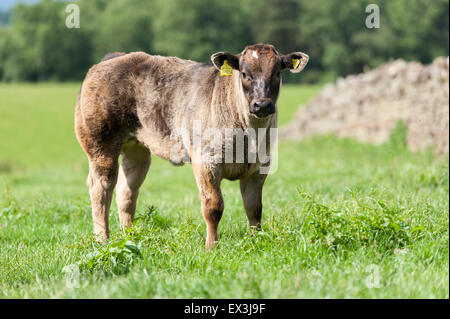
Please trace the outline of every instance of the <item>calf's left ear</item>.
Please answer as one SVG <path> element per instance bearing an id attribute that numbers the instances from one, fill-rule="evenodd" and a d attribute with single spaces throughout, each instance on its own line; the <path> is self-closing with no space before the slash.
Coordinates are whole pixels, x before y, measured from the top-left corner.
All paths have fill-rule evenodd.
<path id="1" fill-rule="evenodd" d="M 239 57 L 230 53 L 226 52 L 217 52 L 219 53 L 215 53 L 211 56 L 211 60 L 214 66 L 219 70 L 220 70 L 225 60 L 227 60 L 228 65 L 237 70 L 239 69 Z"/>
<path id="2" fill-rule="evenodd" d="M 283 54 L 281 58 L 282 62 L 282 69 L 288 69 L 293 73 L 298 73 L 303 70 L 303 69 L 306 65 L 308 63 L 309 57 L 308 55 L 302 52 L 294 52 L 284 55 Z"/>

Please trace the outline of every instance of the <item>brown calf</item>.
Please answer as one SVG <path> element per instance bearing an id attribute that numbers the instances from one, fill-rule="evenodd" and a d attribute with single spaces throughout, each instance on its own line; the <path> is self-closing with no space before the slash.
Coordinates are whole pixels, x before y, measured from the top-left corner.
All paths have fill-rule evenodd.
<path id="1" fill-rule="evenodd" d="M 224 207 L 220 187 L 221 179 L 239 180 L 243 200 L 250 226 L 260 229 L 262 206 L 262 188 L 268 171 L 261 172 L 262 162 L 259 157 L 252 162 L 247 153 L 242 156 L 243 160 L 228 162 L 220 160 L 231 145 L 233 159 L 238 157 L 236 135 L 229 136 L 225 131 L 229 129 L 246 131 L 250 129 L 258 130 L 257 136 L 263 134 L 265 146 L 270 154 L 270 128 L 277 128 L 277 100 L 281 84 L 280 71 L 287 69 L 294 73 L 300 72 L 308 62 L 308 56 L 300 51 L 281 56 L 271 45 L 259 44 L 246 47 L 238 56 L 223 52 L 213 54 L 211 58 L 214 66 L 172 57 L 154 56 L 141 52 L 127 54 L 117 53 L 107 55 L 102 62 L 92 67 L 87 74 L 79 94 L 75 114 L 75 128 L 77 137 L 89 160 L 89 173 L 87 181 L 90 193 L 95 234 L 100 241 L 109 237 L 108 217 L 113 191 L 117 182 L 117 201 L 121 225 L 129 228 L 133 220 L 139 188 L 143 182 L 151 162 L 150 154 L 169 160 L 176 165 L 191 161 L 200 193 L 203 216 L 207 226 L 206 248 L 212 248 L 217 241 L 217 229 Z M 196 145 L 195 124 L 201 133 L 213 128 L 213 133 L 203 138 Z M 222 76 L 219 70 L 225 66 L 231 67 L 229 76 Z M 211 151 L 204 152 L 206 146 L 215 150 L 211 161 Z M 245 135 L 245 147 L 249 147 L 249 136 Z M 120 153 L 122 157 L 120 165 L 118 161 Z"/>

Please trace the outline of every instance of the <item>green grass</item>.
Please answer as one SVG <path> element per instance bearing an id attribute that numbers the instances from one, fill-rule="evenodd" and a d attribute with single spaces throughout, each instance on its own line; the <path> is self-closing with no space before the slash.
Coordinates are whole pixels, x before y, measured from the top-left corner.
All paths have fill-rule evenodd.
<path id="1" fill-rule="evenodd" d="M 135 227 L 126 232 L 119 230 L 117 209 L 114 203 L 110 217 L 113 236 L 109 242 L 102 245 L 93 242 L 89 199 L 86 185 L 87 161 L 76 141 L 73 131 L 73 111 L 79 84 L 0 85 L 0 298 L 280 298 L 449 298 L 449 196 L 448 158 L 437 160 L 428 152 L 412 155 L 401 142 L 402 130 L 397 130 L 392 142 L 377 146 L 361 144 L 349 139 L 318 137 L 302 142 L 280 142 L 278 171 L 269 177 L 264 188 L 263 231 L 252 236 L 248 229 L 237 182 L 223 181 L 225 212 L 219 228 L 220 247 L 209 253 L 204 250 L 205 226 L 201 216 L 199 198 L 190 166 L 177 167 L 155 158 L 139 198 Z M 281 122 L 285 124 L 298 105 L 306 102 L 320 88 L 288 86 L 282 89 L 279 105 Z M 79 288 L 73 287 L 73 273 L 69 269 L 79 269 Z"/>

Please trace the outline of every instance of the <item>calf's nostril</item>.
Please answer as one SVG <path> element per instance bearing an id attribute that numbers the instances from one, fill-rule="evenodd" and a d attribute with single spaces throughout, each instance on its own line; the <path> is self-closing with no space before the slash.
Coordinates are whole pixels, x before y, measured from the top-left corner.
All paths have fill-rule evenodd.
<path id="1" fill-rule="evenodd" d="M 267 101 L 259 101 L 254 103 L 254 107 L 259 108 L 265 108 L 271 103 Z"/>

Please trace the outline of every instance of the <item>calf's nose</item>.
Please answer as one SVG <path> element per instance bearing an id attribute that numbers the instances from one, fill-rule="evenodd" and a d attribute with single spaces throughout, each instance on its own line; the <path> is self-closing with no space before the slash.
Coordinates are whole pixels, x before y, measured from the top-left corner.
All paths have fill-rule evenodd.
<path id="1" fill-rule="evenodd" d="M 252 106 L 253 106 L 251 112 L 252 113 L 260 117 L 265 116 L 267 116 L 274 113 L 275 112 L 275 108 L 273 103 L 272 100 L 266 99 L 268 100 L 265 100 L 255 101 Z"/>

